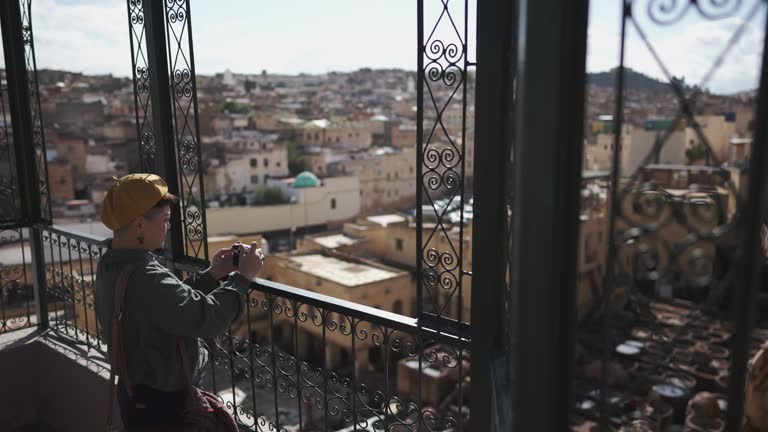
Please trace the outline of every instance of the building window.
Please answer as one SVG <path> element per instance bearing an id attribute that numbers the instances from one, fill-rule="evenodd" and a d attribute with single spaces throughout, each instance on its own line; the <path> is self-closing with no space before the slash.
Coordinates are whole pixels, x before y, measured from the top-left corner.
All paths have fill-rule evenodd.
<path id="1" fill-rule="evenodd" d="M 400 314 L 404 313 L 403 312 L 403 305 L 401 300 L 398 300 L 393 303 L 392 311 L 395 313 Z"/>
<path id="2" fill-rule="evenodd" d="M 264 158 L 263 162 L 263 166 L 266 168 L 268 168 L 269 164 L 269 162 L 267 158 Z"/>
<path id="3" fill-rule="evenodd" d="M 395 247 L 397 251 L 402 251 L 403 249 L 403 240 L 398 238 L 396 239 L 395 240 Z"/>
<path id="4" fill-rule="evenodd" d="M 322 285 L 322 280 L 320 278 L 316 278 L 315 281 L 315 286 L 319 286 L 318 287 Z"/>
<path id="5" fill-rule="evenodd" d="M 332 198 L 330 202 L 331 209 L 336 209 L 337 203 L 335 198 Z"/>
<path id="6" fill-rule="evenodd" d="M 261 145 L 261 149 L 264 150 L 266 149 L 266 143 L 262 143 Z"/>
<path id="7" fill-rule="evenodd" d="M 253 167 L 257 167 L 258 165 L 258 159 L 254 158 L 250 159 L 250 166 Z"/>
<path id="8" fill-rule="evenodd" d="M 279 167 L 277 168 L 281 167 L 281 162 L 277 161 L 279 162 L 276 162 L 276 167 Z"/>
<path id="9" fill-rule="evenodd" d="M 259 179 L 258 175 L 253 175 L 255 176 L 251 176 L 251 183 L 253 184 L 257 184 L 259 183 Z"/>

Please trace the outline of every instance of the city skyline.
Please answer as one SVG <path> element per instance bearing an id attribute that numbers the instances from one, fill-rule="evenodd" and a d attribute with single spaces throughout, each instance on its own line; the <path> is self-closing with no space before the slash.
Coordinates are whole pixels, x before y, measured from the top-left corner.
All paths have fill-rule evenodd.
<path id="1" fill-rule="evenodd" d="M 229 69 L 236 73 L 257 74 L 266 69 L 270 73 L 291 75 L 354 71 L 360 68 L 416 70 L 416 8 L 411 0 L 393 0 L 386 3 L 339 0 L 324 3 L 302 0 L 279 2 L 231 0 L 224 9 L 213 2 L 191 2 L 196 72 L 201 75 L 212 75 Z M 131 75 L 126 5 L 123 0 L 34 0 L 33 5 L 37 66 L 44 68 L 127 77 Z M 699 82 L 732 33 L 741 25 L 751 8 L 744 6 L 737 17 L 716 21 L 698 20 L 690 10 L 674 29 L 655 26 L 649 37 L 673 76 L 684 76 L 691 85 Z M 741 39 L 706 87 L 717 93 L 727 94 L 756 89 L 758 65 L 764 32 L 755 25 L 765 12 L 762 7 L 747 26 Z M 610 70 L 618 65 L 620 1 L 596 0 L 591 6 L 588 42 L 587 71 L 594 72 Z M 664 75 L 634 28 L 630 26 L 627 33 L 626 66 L 657 79 L 664 79 Z M 474 60 L 474 14 L 469 14 L 469 59 Z M 425 22 L 436 21 L 435 8 L 425 1 Z M 648 16 L 635 17 L 641 26 L 648 26 Z M 464 17 L 455 16 L 460 25 Z"/>

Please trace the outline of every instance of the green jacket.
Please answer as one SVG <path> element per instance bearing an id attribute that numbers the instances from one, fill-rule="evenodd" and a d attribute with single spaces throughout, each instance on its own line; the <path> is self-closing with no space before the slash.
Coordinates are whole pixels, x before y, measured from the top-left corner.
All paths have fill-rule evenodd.
<path id="1" fill-rule="evenodd" d="M 111 349 L 111 334 L 114 303 L 114 290 L 117 279 L 122 270 L 132 263 L 141 263 L 128 279 L 124 312 L 125 344 L 128 372 L 132 385 L 143 385 L 164 391 L 173 391 L 185 388 L 186 380 L 177 347 L 178 336 L 185 336 L 190 364 L 196 365 L 195 377 L 207 363 L 207 352 L 203 349 L 198 338 L 212 338 L 227 330 L 243 308 L 248 288 L 247 280 L 238 275 L 233 275 L 221 285 L 207 271 L 199 272 L 182 281 L 157 261 L 156 256 L 149 252 L 126 249 L 109 249 L 99 261 L 96 278 L 95 301 L 96 314 L 105 341 Z"/>

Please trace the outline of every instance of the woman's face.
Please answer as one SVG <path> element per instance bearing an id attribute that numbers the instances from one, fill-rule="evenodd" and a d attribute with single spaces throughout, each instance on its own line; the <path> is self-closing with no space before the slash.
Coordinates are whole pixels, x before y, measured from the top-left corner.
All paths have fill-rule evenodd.
<path id="1" fill-rule="evenodd" d="M 160 210 L 152 211 L 144 217 L 144 221 L 142 225 L 142 229 L 144 237 L 144 246 L 149 250 L 154 250 L 163 248 L 164 243 L 170 224 L 171 211 L 170 206 L 163 206 Z"/>

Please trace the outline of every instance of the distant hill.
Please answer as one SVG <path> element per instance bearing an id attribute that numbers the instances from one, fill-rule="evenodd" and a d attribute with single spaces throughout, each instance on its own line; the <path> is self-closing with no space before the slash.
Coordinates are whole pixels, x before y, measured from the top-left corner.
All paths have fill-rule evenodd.
<path id="1" fill-rule="evenodd" d="M 644 90 L 654 92 L 668 92 L 670 89 L 669 84 L 650 77 L 641 73 L 635 71 L 629 68 L 625 68 L 625 88 L 637 90 Z M 615 87 L 616 72 L 616 68 L 607 72 L 588 73 L 588 84 L 601 87 Z"/>

